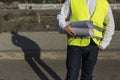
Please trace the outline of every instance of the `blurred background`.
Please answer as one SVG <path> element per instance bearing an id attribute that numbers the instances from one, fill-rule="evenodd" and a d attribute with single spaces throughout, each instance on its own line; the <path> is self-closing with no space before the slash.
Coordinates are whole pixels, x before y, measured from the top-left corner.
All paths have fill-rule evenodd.
<path id="1" fill-rule="evenodd" d="M 66 50 L 67 39 L 66 35 L 62 35 L 57 32 L 57 26 L 56 16 L 60 9 L 64 1 L 65 0 L 0 0 L 0 52 L 0 80 L 64 80 L 66 72 L 65 68 Z M 109 0 L 113 13 L 116 27 L 115 28 L 116 30 L 110 45 L 105 51 L 100 51 L 99 57 L 99 61 L 95 69 L 94 78 L 96 80 L 108 80 L 120 80 L 120 50 L 120 15 L 119 17 L 120 11 L 120 0 Z M 30 58 L 30 60 L 26 59 Z M 40 57 L 40 59 L 37 58 Z"/>
<path id="2" fill-rule="evenodd" d="M 59 12 L 62 5 L 65 0 L 0 0 L 0 32 L 9 32 L 13 31 L 17 32 L 34 31 L 57 31 L 57 27 L 56 16 L 58 12 Z M 120 15 L 120 0 L 109 0 L 111 6 L 113 11 L 116 27 L 116 30 L 120 30 L 120 24 L 119 22 L 120 18 L 119 13 Z"/>

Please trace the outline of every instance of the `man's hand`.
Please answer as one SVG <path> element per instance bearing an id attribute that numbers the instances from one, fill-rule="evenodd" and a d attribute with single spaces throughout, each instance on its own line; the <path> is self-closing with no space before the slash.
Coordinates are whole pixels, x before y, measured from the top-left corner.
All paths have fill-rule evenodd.
<path id="1" fill-rule="evenodd" d="M 72 25 L 67 25 L 69 26 L 64 27 L 64 31 L 68 34 L 72 36 L 73 36 L 77 35 L 72 31 L 71 26 Z"/>
<path id="2" fill-rule="evenodd" d="M 105 49 L 100 46 L 98 46 L 99 50 L 103 50 L 102 51 Z"/>

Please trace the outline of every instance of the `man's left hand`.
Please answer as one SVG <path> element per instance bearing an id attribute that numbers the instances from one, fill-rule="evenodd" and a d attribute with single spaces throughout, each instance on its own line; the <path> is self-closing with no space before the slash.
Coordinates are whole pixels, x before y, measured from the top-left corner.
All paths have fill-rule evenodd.
<path id="1" fill-rule="evenodd" d="M 103 50 L 105 49 L 100 46 L 98 46 L 99 50 Z"/>

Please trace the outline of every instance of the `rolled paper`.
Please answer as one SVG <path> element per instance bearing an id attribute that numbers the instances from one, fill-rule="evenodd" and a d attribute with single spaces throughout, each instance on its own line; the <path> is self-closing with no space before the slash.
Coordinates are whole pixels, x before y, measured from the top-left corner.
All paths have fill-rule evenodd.
<path id="1" fill-rule="evenodd" d="M 90 21 L 77 21 L 70 23 L 73 25 L 71 27 L 74 32 L 75 32 L 77 36 L 90 36 L 88 35 L 93 36 L 94 35 L 93 26 L 94 26 L 92 22 L 93 21 L 88 20 Z"/>

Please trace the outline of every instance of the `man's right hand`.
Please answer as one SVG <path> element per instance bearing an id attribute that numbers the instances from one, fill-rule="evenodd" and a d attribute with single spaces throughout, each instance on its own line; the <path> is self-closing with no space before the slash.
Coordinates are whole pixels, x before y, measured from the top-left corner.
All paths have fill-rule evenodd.
<path id="1" fill-rule="evenodd" d="M 74 31 L 73 32 L 70 25 L 69 25 L 65 27 L 64 26 L 64 30 L 68 35 L 75 36 L 76 35 Z"/>

